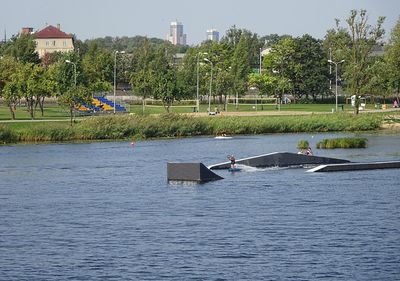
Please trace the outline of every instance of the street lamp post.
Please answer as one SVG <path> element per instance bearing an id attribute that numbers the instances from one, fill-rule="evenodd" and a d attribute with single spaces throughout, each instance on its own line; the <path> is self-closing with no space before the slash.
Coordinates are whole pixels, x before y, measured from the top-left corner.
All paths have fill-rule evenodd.
<path id="1" fill-rule="evenodd" d="M 336 78 L 335 91 L 335 105 L 336 113 L 338 110 L 338 64 L 342 63 L 346 60 L 342 60 L 339 62 L 335 62 L 331 60 L 328 60 L 329 63 L 333 63 L 335 66 L 335 74 Z"/>
<path id="2" fill-rule="evenodd" d="M 71 64 L 73 65 L 74 69 L 74 84 L 76 87 L 77 83 L 77 77 L 76 64 L 73 62 L 69 60 L 65 60 L 66 63 Z"/>
<path id="3" fill-rule="evenodd" d="M 115 115 L 116 111 L 116 83 L 117 65 L 117 55 L 118 53 L 123 54 L 126 52 L 124 51 L 115 51 L 114 54 L 114 84 L 113 107 L 113 112 Z"/>
<path id="4" fill-rule="evenodd" d="M 201 53 L 200 51 L 197 55 L 197 78 L 196 95 L 196 107 L 198 113 L 199 111 L 199 59 L 200 55 L 208 55 L 208 53 Z"/>
<path id="5" fill-rule="evenodd" d="M 77 75 L 76 64 L 73 62 L 69 60 L 66 60 L 64 61 L 68 64 L 72 64 L 74 68 L 74 83 L 76 89 L 77 81 Z M 71 127 L 72 125 L 72 119 L 76 120 L 75 119 L 75 111 L 72 111 L 72 107 L 71 110 Z"/>
<path id="6" fill-rule="evenodd" d="M 197 58 L 197 77 L 196 94 L 196 109 L 198 113 L 199 111 L 199 54 L 201 53 L 198 53 Z"/>
<path id="7" fill-rule="evenodd" d="M 212 111 L 211 110 L 211 100 L 212 88 L 213 72 L 213 65 L 212 61 L 208 60 L 210 59 L 205 58 L 203 59 L 211 64 L 211 68 L 210 83 L 209 89 L 208 102 L 208 112 Z"/>

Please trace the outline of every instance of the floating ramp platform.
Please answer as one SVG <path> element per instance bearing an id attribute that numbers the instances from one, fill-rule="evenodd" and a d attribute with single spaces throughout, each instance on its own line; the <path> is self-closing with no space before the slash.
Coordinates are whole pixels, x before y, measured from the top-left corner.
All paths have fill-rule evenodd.
<path id="1" fill-rule="evenodd" d="M 305 155 L 287 152 L 273 152 L 275 153 L 266 154 L 237 160 L 235 163 L 258 168 L 271 167 L 284 167 L 310 165 L 318 166 L 312 169 L 308 170 L 308 172 L 325 172 L 350 171 L 380 169 L 400 168 L 400 161 L 375 162 L 365 163 L 355 163 L 348 160 L 324 157 Z M 167 163 L 167 177 L 169 182 L 175 181 L 178 182 L 193 182 L 200 183 L 224 179 L 222 177 L 212 171 L 212 169 L 230 169 L 230 162 L 224 162 L 207 167 L 202 163 Z"/>
<path id="2" fill-rule="evenodd" d="M 347 160 L 331 158 L 315 156 L 311 156 L 286 152 L 275 152 L 273 153 L 267 154 L 241 159 L 237 160 L 236 163 L 248 166 L 260 168 L 267 167 L 273 167 L 275 166 L 282 167 L 309 165 L 334 164 L 339 163 L 344 163 L 351 162 Z M 217 164 L 207 167 L 202 163 L 167 163 L 167 179 L 170 183 L 171 181 L 184 182 L 196 182 L 200 183 L 205 182 L 223 179 L 222 177 L 210 170 L 213 169 L 230 169 L 230 162 L 225 162 L 223 163 Z"/>
<path id="3" fill-rule="evenodd" d="M 379 169 L 383 169 L 400 168 L 400 161 L 389 161 L 387 162 L 381 162 L 359 163 L 349 163 L 337 164 L 321 165 L 307 171 L 308 172 L 328 172 L 349 171 L 368 170 Z"/>
<path id="4" fill-rule="evenodd" d="M 223 179 L 223 178 L 207 168 L 204 164 L 200 163 L 167 163 L 167 178 L 169 182 L 173 181 L 194 182 L 200 183 L 205 182 Z"/>
<path id="5" fill-rule="evenodd" d="M 262 155 L 246 158 L 236 160 L 236 163 L 248 166 L 260 168 L 271 167 L 287 167 L 291 166 L 312 165 L 330 164 L 347 163 L 351 162 L 348 160 L 332 158 L 315 156 L 286 152 L 275 152 L 271 153 Z M 227 162 L 225 162 L 209 166 L 209 169 L 230 169 L 230 161 Z"/>

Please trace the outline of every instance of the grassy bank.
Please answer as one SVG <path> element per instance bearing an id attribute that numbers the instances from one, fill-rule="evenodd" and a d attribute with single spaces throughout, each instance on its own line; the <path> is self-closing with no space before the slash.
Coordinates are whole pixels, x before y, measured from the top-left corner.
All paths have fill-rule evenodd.
<path id="1" fill-rule="evenodd" d="M 301 132 L 355 131 L 364 131 L 378 129 L 382 122 L 383 118 L 381 114 L 364 114 L 357 116 L 350 114 L 335 114 L 300 116 L 268 116 L 246 117 L 193 117 L 175 114 L 151 116 L 128 115 L 120 116 L 102 116 L 86 118 L 72 127 L 66 122 L 20 123 L 0 124 L 0 139 L 1 143 L 26 142 L 92 140 L 136 138 L 140 139 L 170 137 L 180 137 L 218 134 L 222 132 L 233 135 L 244 134 L 284 133 Z"/>

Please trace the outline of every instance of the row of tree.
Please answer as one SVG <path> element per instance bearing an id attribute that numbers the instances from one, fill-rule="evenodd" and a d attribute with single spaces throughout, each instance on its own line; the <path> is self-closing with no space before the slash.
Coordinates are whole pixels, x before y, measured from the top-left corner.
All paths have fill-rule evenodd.
<path id="1" fill-rule="evenodd" d="M 71 117 L 76 106 L 90 101 L 91 95 L 96 92 L 106 92 L 112 90 L 115 62 L 118 70 L 117 81 L 131 83 L 135 95 L 147 98 L 161 99 L 167 111 L 175 100 L 195 99 L 198 92 L 201 96 L 207 96 L 211 86 L 213 97 L 221 101 L 230 96 L 239 97 L 244 95 L 250 87 L 257 88 L 260 95 L 280 97 L 284 94 L 290 94 L 296 99 L 314 100 L 332 95 L 329 81 L 334 81 L 334 71 L 329 71 L 329 62 L 344 62 L 337 65 L 343 79 L 342 86 L 352 95 L 376 95 L 387 96 L 400 92 L 400 20 L 392 31 L 389 42 L 385 46 L 384 56 L 373 56 L 373 48 L 382 43 L 384 32 L 382 26 L 384 18 L 380 17 L 373 26 L 368 23 L 366 10 L 352 10 L 343 27 L 338 19 L 335 28 L 328 30 L 324 40 L 319 40 L 307 35 L 295 38 L 287 35 L 281 36 L 274 34 L 262 37 L 245 29 L 230 28 L 220 42 L 207 41 L 197 46 L 183 48 L 186 53 L 182 63 L 177 64 L 173 57 L 180 50 L 165 41 L 138 37 L 132 42 L 128 40 L 95 39 L 83 42 L 75 40 L 76 51 L 64 54 L 58 53 L 48 54 L 40 60 L 35 52 L 34 38 L 29 35 L 21 35 L 0 46 L 0 94 L 15 119 L 15 107 L 21 99 L 25 100 L 32 118 L 35 118 L 35 110 L 39 107 L 43 113 L 43 102 L 46 97 L 53 96 L 70 109 Z M 260 67 L 260 50 L 268 48 L 269 52 L 264 56 Z M 124 54 L 115 52 L 124 50 L 125 46 L 131 52 Z M 261 73 L 254 70 L 261 68 Z"/>

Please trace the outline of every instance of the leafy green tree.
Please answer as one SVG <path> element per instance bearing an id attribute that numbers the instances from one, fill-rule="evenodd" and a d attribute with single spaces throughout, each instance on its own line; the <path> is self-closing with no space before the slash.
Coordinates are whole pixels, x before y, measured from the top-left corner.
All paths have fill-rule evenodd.
<path id="1" fill-rule="evenodd" d="M 51 73 L 47 70 L 46 69 L 40 81 L 41 82 L 40 89 L 41 91 L 37 93 L 37 97 L 35 107 L 35 111 L 39 105 L 41 113 L 42 118 L 44 115 L 44 104 L 45 98 L 51 97 L 57 95 L 57 83 L 56 81 L 52 79 Z"/>
<path id="2" fill-rule="evenodd" d="M 326 54 L 326 60 L 330 59 L 333 61 L 339 61 L 347 59 L 347 55 L 349 46 L 351 46 L 351 38 L 349 32 L 345 28 L 340 26 L 340 19 L 335 19 L 336 24 L 334 28 L 328 30 L 323 42 L 323 47 Z"/>
<path id="3" fill-rule="evenodd" d="M 267 95 L 272 96 L 277 89 L 275 88 L 277 80 L 273 77 L 275 76 L 270 75 L 270 73 L 264 73 L 260 75 L 259 73 L 251 73 L 249 76 L 249 86 L 251 87 L 255 87 L 259 90 L 260 96 L 265 95 Z"/>
<path id="4" fill-rule="evenodd" d="M 16 104 L 17 100 L 22 98 L 26 99 L 27 109 L 32 119 L 35 119 L 35 110 L 39 102 L 43 102 L 46 93 L 47 95 L 45 85 L 47 85 L 46 76 L 43 68 L 39 65 L 29 63 L 21 64 L 14 71 L 11 75 L 11 80 L 8 82 L 5 93 L 5 97 L 7 100 L 9 105 L 13 105 L 14 109 Z M 16 115 L 12 112 L 13 118 Z M 43 115 L 43 108 L 42 113 Z"/>
<path id="5" fill-rule="evenodd" d="M 132 54 L 135 58 L 132 66 L 134 70 L 131 75 L 130 83 L 135 94 L 142 97 L 143 101 L 151 95 L 154 76 L 153 71 L 151 67 L 151 63 L 154 58 L 155 54 L 154 48 L 151 46 L 150 41 L 146 39 L 142 43 L 140 47 Z M 144 106 L 143 109 L 144 112 Z"/>
<path id="6" fill-rule="evenodd" d="M 316 101 L 317 97 L 325 93 L 329 93 L 328 81 L 329 79 L 329 72 L 327 60 L 323 49 L 322 42 L 306 34 L 299 38 L 295 38 L 295 47 L 296 51 L 293 57 L 295 64 L 294 74 L 291 78 L 294 89 L 294 93 L 298 98 L 305 96 L 308 101 L 308 96 L 312 96 L 313 100 Z"/>
<path id="7" fill-rule="evenodd" d="M 91 93 L 88 89 L 88 88 L 82 85 L 77 85 L 79 86 L 74 86 L 70 88 L 59 96 L 58 100 L 62 105 L 67 107 L 69 109 L 70 115 L 70 121 L 71 127 L 73 124 L 73 120 L 75 108 L 79 106 L 81 104 L 86 104 L 91 102 Z"/>
<path id="8" fill-rule="evenodd" d="M 94 92 L 110 91 L 112 88 L 114 59 L 112 54 L 110 51 L 103 49 L 99 49 L 95 43 L 91 43 L 93 44 L 89 44 L 89 48 L 83 58 L 82 64 L 83 72 L 85 75 L 85 83 L 93 93 Z"/>
<path id="9" fill-rule="evenodd" d="M 382 38 L 384 34 L 384 30 L 382 26 L 385 18 L 383 17 L 378 17 L 375 27 L 368 24 L 367 10 L 352 10 L 349 17 L 345 20 L 348 26 L 347 34 L 348 33 L 349 42 L 344 41 L 337 42 L 341 44 L 337 50 L 335 48 L 335 53 L 340 53 L 341 58 L 344 58 L 346 61 L 344 65 L 344 71 L 343 75 L 346 81 L 351 94 L 357 96 L 361 95 L 361 91 L 368 82 L 369 77 L 368 68 L 373 64 L 374 60 L 371 56 L 372 49 Z M 341 34 L 344 40 L 343 30 L 339 30 L 339 20 L 337 20 L 337 29 L 336 34 Z M 358 108 L 355 106 L 355 113 L 358 114 Z"/>
<path id="10" fill-rule="evenodd" d="M 181 92 L 186 98 L 190 98 L 194 99 L 196 98 L 197 76 L 197 61 L 200 57 L 202 52 L 199 48 L 193 47 L 188 50 L 184 58 L 182 66 L 177 68 L 177 82 Z M 201 85 L 202 77 L 203 76 L 199 75 L 199 81 Z"/>
<path id="11" fill-rule="evenodd" d="M 233 84 L 235 91 L 236 96 L 240 96 L 244 94 L 247 90 L 247 77 L 251 70 L 250 65 L 250 61 L 249 54 L 247 50 L 248 45 L 244 36 L 241 36 L 238 44 L 235 49 L 232 59 L 231 68 L 231 74 L 233 78 Z"/>
<path id="12" fill-rule="evenodd" d="M 296 75 L 301 67 L 296 59 L 296 41 L 292 38 L 285 38 L 278 43 L 272 46 L 270 53 L 263 58 L 264 69 L 268 72 L 264 74 L 267 75 L 272 76 L 275 84 L 274 90 L 279 99 L 283 99 L 282 98 L 283 93 L 293 90 L 293 84 L 296 80 Z"/>
<path id="13" fill-rule="evenodd" d="M 349 84 L 352 94 L 359 95 L 362 87 L 366 80 L 366 70 L 369 65 L 369 56 L 371 53 L 372 49 L 384 35 L 384 31 L 382 25 L 384 21 L 385 17 L 379 17 L 375 27 L 371 27 L 367 22 L 368 19 L 366 10 L 362 10 L 358 12 L 352 9 L 350 17 L 346 21 L 350 30 L 350 35 L 352 39 L 351 44 L 351 49 L 348 56 L 348 60 L 345 75 Z"/>
<path id="14" fill-rule="evenodd" d="M 92 91 L 85 84 L 86 80 L 81 69 L 81 62 L 77 53 L 75 52 L 70 52 L 63 55 L 60 60 L 50 66 L 48 70 L 48 83 L 45 89 L 49 91 L 55 92 L 59 103 L 63 106 L 67 107 L 70 113 L 71 125 L 72 127 L 75 109 L 82 104 L 90 104 L 92 100 Z M 66 60 L 73 62 L 76 66 L 76 74 L 75 71 L 75 67 L 70 63 L 66 63 Z M 77 83 L 75 84 L 75 77 Z"/>
<path id="15" fill-rule="evenodd" d="M 44 72 L 43 68 L 38 65 L 30 64 L 32 63 L 26 63 L 21 69 L 19 73 L 18 89 L 21 91 L 21 96 L 23 96 L 27 103 L 28 111 L 32 119 L 35 119 L 35 105 L 38 101 L 43 92 L 43 82 Z"/>
<path id="16" fill-rule="evenodd" d="M 216 72 L 215 79 L 215 94 L 220 97 L 220 104 L 224 98 L 225 102 L 231 96 L 235 94 L 234 88 L 233 85 L 234 85 L 233 80 L 234 78 L 229 68 L 220 68 L 218 67 Z M 224 109 L 226 110 L 226 106 Z"/>
<path id="17" fill-rule="evenodd" d="M 382 96 L 384 101 L 386 97 L 387 97 L 392 93 L 392 89 L 390 81 L 390 69 L 386 61 L 382 58 L 376 60 L 374 64 L 369 67 L 366 72 L 367 76 L 367 83 L 363 85 L 361 90 L 364 92 L 369 93 L 373 96 Z"/>
<path id="18" fill-rule="evenodd" d="M 17 86 L 18 80 L 17 74 L 23 66 L 23 64 L 17 61 L 11 57 L 7 56 L 0 60 L 0 94 L 4 100 L 4 103 L 8 106 L 10 111 L 11 117 L 14 121 L 15 117 L 16 107 L 21 97 Z"/>
<path id="19" fill-rule="evenodd" d="M 279 43 L 283 39 L 291 37 L 290 35 L 286 35 L 270 34 L 271 35 L 267 35 L 260 38 L 259 39 L 262 48 L 263 47 L 271 47 L 274 45 Z"/>
<path id="20" fill-rule="evenodd" d="M 397 98 L 400 99 L 400 18 L 394 27 L 391 32 L 391 36 L 385 54 L 385 59 L 387 63 L 390 73 L 390 82 L 392 87 L 397 94 Z"/>
<path id="21" fill-rule="evenodd" d="M 163 44 L 157 51 L 151 64 L 152 74 L 154 75 L 153 79 L 154 83 L 152 89 L 154 99 L 161 99 L 164 107 L 168 113 L 170 108 L 174 101 L 180 99 L 180 93 L 179 89 L 177 85 L 177 80 L 176 69 L 170 64 L 171 58 L 168 54 L 165 46 Z"/>
<path id="22" fill-rule="evenodd" d="M 21 34 L 20 36 L 14 36 L 11 40 L 11 42 L 5 50 L 4 53 L 13 57 L 19 61 L 25 63 L 32 63 L 36 64 L 40 63 L 40 60 L 38 54 L 35 50 L 36 46 L 33 35 L 27 34 Z"/>
<path id="23" fill-rule="evenodd" d="M 264 42 L 260 40 L 257 34 L 253 33 L 248 30 L 244 29 L 238 29 L 235 25 L 226 31 L 226 35 L 221 39 L 221 43 L 228 49 L 231 51 L 231 56 L 233 56 L 236 50 L 239 45 L 241 40 L 245 42 L 246 47 L 245 52 L 248 52 L 245 55 L 250 65 L 250 69 L 259 67 L 259 61 L 260 49 L 264 46 Z"/>

